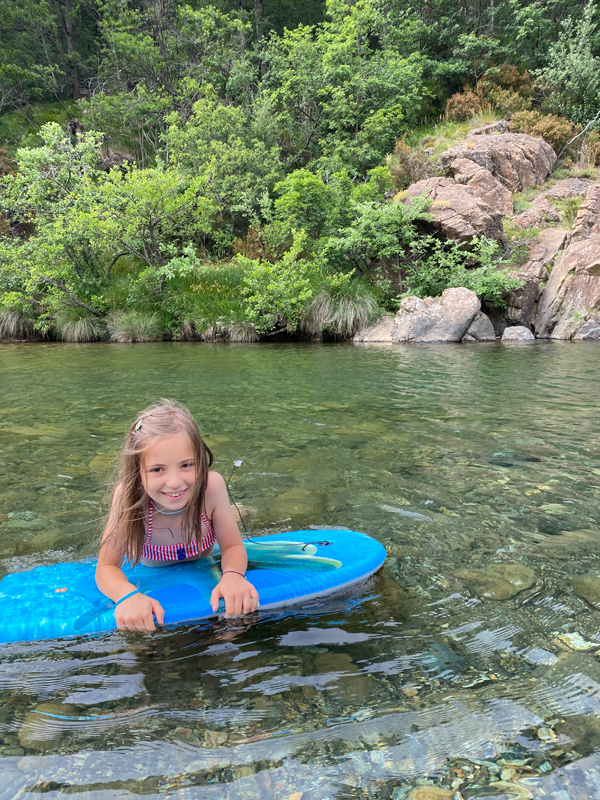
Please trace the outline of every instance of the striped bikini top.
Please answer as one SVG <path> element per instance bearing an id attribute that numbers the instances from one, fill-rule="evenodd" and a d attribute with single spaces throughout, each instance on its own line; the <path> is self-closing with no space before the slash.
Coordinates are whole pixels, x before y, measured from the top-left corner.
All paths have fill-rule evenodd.
<path id="1" fill-rule="evenodd" d="M 201 517 L 208 531 L 209 532 L 202 536 L 200 542 L 194 540 L 188 543 L 183 543 L 167 545 L 151 545 L 151 541 L 154 505 L 150 500 L 148 512 L 148 528 L 146 540 L 143 547 L 142 557 L 152 561 L 167 561 L 184 560 L 188 558 L 200 555 L 211 547 L 215 543 L 216 539 L 211 523 L 203 511 Z"/>

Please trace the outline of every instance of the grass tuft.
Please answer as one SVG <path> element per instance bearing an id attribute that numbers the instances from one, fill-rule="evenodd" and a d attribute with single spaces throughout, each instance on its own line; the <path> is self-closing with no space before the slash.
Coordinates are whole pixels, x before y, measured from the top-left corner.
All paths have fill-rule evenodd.
<path id="1" fill-rule="evenodd" d="M 102 338 L 105 332 L 105 326 L 97 317 L 86 310 L 81 308 L 68 306 L 60 310 L 57 314 L 55 318 L 54 324 L 58 338 L 65 342 L 80 343 L 95 341 Z"/>
<path id="2" fill-rule="evenodd" d="M 311 302 L 302 320 L 302 326 L 304 330 L 312 335 L 320 336 L 324 332 L 339 336 L 351 336 L 371 322 L 381 311 L 371 286 L 357 278 L 353 277 L 338 286 L 332 287 L 326 285 L 317 293 Z"/>
<path id="3" fill-rule="evenodd" d="M 247 321 L 237 321 L 228 326 L 227 333 L 228 340 L 232 342 L 243 343 L 250 343 L 258 341 L 260 337 L 252 323 Z"/>
<path id="4" fill-rule="evenodd" d="M 160 340 L 163 331 L 160 318 L 157 314 L 136 310 L 116 312 L 109 321 L 108 325 L 111 341 L 121 343 L 148 342 Z"/>
<path id="5" fill-rule="evenodd" d="M 0 339 L 30 339 L 34 337 L 34 328 L 32 323 L 22 312 L 12 309 L 6 309 L 0 312 Z"/>

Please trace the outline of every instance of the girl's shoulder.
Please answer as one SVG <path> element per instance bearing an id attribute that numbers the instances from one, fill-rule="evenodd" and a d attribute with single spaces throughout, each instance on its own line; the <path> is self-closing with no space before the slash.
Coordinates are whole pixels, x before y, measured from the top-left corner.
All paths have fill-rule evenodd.
<path id="1" fill-rule="evenodd" d="M 207 477 L 207 486 L 206 488 L 207 492 L 213 492 L 222 490 L 226 490 L 225 481 L 221 474 L 215 471 L 209 470 Z"/>

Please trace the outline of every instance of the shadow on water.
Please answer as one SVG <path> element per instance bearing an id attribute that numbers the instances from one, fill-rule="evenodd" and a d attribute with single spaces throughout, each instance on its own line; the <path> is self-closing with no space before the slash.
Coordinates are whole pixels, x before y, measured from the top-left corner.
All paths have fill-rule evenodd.
<path id="1" fill-rule="evenodd" d="M 0 655 L 0 798 L 78 793 L 92 799 L 174 797 L 194 800 L 370 798 L 421 800 L 480 797 L 580 799 L 600 794 L 592 785 L 600 766 L 600 665 L 598 539 L 600 480 L 597 348 L 547 342 L 524 348 L 495 345 L 430 347 L 145 345 L 3 345 L 0 349 L 0 574 L 90 555 L 96 551 L 111 468 L 125 428 L 137 410 L 165 395 L 189 405 L 217 456 L 216 468 L 228 475 L 234 458 L 245 460 L 232 486 L 253 534 L 334 525 L 365 531 L 385 544 L 389 556 L 383 571 L 352 596 L 333 597 L 286 613 L 263 612 L 244 620 L 218 620 L 150 635 L 119 634 L 3 646 Z"/>

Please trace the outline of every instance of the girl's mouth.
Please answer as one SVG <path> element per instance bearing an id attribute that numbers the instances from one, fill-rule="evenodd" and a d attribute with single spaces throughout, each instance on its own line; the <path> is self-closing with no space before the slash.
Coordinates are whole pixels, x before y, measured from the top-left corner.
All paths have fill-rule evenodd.
<path id="1" fill-rule="evenodd" d="M 177 493 L 174 493 L 162 492 L 163 495 L 171 499 L 177 499 L 181 497 L 185 494 L 186 490 L 185 489 Z"/>

